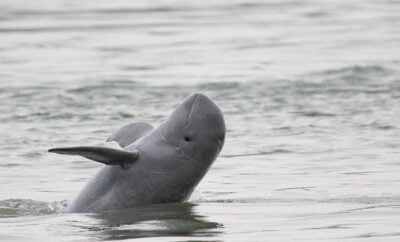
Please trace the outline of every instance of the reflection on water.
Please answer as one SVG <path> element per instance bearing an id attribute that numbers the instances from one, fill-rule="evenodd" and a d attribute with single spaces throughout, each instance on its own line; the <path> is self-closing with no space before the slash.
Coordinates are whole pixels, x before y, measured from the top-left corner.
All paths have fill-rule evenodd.
<path id="1" fill-rule="evenodd" d="M 152 241 L 159 237 L 163 242 L 168 237 L 178 238 L 179 237 L 198 241 L 211 239 L 216 238 L 223 233 L 223 225 L 217 222 L 212 221 L 204 216 L 197 209 L 198 204 L 188 203 L 177 203 L 153 205 L 134 208 L 110 211 L 99 213 L 89 213 L 85 214 L 81 213 L 62 213 L 66 206 L 65 201 L 57 203 L 48 203 L 30 200 L 7 200 L 5 201 L 0 201 L 0 214 L 2 218 L 0 221 L 0 241 L 68 241 L 119 240 L 143 238 L 152 238 Z M 23 233 L 21 229 L 24 228 Z"/>
<path id="2" fill-rule="evenodd" d="M 196 213 L 195 209 L 196 205 L 191 203 L 175 203 L 169 204 L 154 205 L 135 208 L 118 210 L 95 214 L 87 215 L 97 221 L 95 226 L 85 227 L 88 231 L 95 231 L 94 237 L 107 240 L 116 240 L 134 238 L 169 236 L 184 236 L 211 237 L 221 233 L 221 225 L 215 222 L 211 222 L 202 216 Z"/>

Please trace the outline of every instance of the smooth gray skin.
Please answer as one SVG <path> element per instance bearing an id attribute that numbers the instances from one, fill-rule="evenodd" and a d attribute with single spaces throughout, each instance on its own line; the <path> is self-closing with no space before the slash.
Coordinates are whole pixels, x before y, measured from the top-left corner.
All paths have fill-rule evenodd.
<path id="1" fill-rule="evenodd" d="M 99 172 L 86 186 L 72 203 L 67 207 L 67 212 L 99 212 L 107 210 L 132 207 L 143 205 L 184 201 L 189 197 L 195 187 L 203 177 L 223 147 L 225 135 L 225 123 L 220 109 L 207 97 L 201 94 L 193 94 L 184 100 L 169 117 L 169 118 L 158 127 L 146 133 L 133 143 L 123 148 L 124 151 L 134 151 L 139 152 L 138 160 L 127 167 L 122 167 L 118 165 L 106 165 Z"/>

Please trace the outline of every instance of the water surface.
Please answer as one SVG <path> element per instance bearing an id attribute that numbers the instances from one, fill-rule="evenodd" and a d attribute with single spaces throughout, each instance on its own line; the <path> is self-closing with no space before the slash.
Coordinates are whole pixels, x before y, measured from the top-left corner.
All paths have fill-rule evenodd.
<path id="1" fill-rule="evenodd" d="M 88 1 L 6 1 L 0 2 L 0 185 L 0 241 L 84 241 L 119 240 L 170 241 L 329 241 L 398 241 L 400 236 L 400 148 L 400 30 L 400 4 L 395 1 L 211 1 L 192 2 L 182 1 L 116 1 L 110 2 Z M 48 148 L 60 146 L 93 145 L 118 146 L 103 142 L 117 128 L 133 121 L 145 121 L 157 126 L 187 95 L 199 91 L 212 98 L 224 112 L 227 125 L 225 148 L 197 189 L 201 192 L 188 203 L 158 205 L 97 214 L 64 214 L 65 206 L 102 166 L 79 157 L 58 156 L 46 152 Z"/>

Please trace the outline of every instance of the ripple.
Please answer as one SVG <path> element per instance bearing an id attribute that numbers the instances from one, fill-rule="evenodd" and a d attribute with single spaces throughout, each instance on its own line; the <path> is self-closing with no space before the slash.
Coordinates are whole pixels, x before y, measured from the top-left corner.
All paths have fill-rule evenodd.
<path id="1" fill-rule="evenodd" d="M 66 200 L 61 201 L 47 202 L 38 201 L 27 199 L 9 199 L 5 200 L 0 200 L 0 217 L 3 218 L 10 217 L 33 216 L 47 215 L 51 214 L 62 213 L 65 211 L 67 204 Z"/>
<path id="2" fill-rule="evenodd" d="M 265 152 L 252 153 L 238 154 L 234 154 L 220 155 L 219 157 L 229 158 L 238 157 L 242 157 L 259 156 L 275 154 L 279 154 L 292 153 L 293 151 L 282 149 L 278 149 L 274 150 Z"/>

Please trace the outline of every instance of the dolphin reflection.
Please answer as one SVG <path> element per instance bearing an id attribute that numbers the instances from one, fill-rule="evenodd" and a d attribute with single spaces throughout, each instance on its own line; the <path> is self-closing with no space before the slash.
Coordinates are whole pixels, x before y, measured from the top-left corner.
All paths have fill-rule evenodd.
<path id="1" fill-rule="evenodd" d="M 197 204 L 187 203 L 171 203 L 167 204 L 161 204 L 117 210 L 113 210 L 100 213 L 90 214 L 86 215 L 96 220 L 96 226 L 85 227 L 88 231 L 95 232 L 94 236 L 104 240 L 115 240 L 152 237 L 188 236 L 203 237 L 211 237 L 216 236 L 221 233 L 221 224 L 214 222 L 207 221 L 204 216 L 199 215 L 194 211 Z"/>

